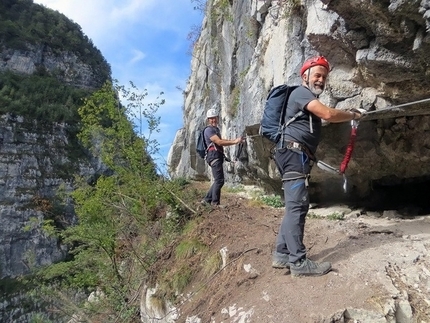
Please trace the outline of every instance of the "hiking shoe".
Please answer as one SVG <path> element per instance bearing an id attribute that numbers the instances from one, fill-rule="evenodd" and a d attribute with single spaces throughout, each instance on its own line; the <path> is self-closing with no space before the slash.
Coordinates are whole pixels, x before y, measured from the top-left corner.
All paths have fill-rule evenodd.
<path id="1" fill-rule="evenodd" d="M 289 255 L 287 254 L 281 253 L 274 251 L 272 257 L 272 267 L 275 268 L 279 269 L 290 268 L 290 264 L 288 259 L 289 257 Z"/>
<path id="2" fill-rule="evenodd" d="M 307 258 L 297 261 L 290 266 L 291 274 L 293 276 L 319 276 L 327 274 L 331 269 L 331 263 L 329 262 L 316 263 Z"/>
<path id="3" fill-rule="evenodd" d="M 211 206 L 211 207 L 215 209 L 216 208 L 223 209 L 227 207 L 224 205 L 216 204 L 212 203 Z"/>

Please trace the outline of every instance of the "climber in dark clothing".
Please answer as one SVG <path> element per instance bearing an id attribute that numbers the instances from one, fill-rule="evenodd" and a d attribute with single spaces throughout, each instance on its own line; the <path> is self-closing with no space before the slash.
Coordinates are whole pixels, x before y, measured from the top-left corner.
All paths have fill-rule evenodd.
<path id="1" fill-rule="evenodd" d="M 202 203 L 204 204 L 209 203 L 214 206 L 219 205 L 220 204 L 221 190 L 224 184 L 224 172 L 223 168 L 224 156 L 224 152 L 223 147 L 242 143 L 244 139 L 241 137 L 231 140 L 221 139 L 220 131 L 218 127 L 219 115 L 215 109 L 209 109 L 207 112 L 208 127 L 205 128 L 204 133 L 204 137 L 207 147 L 206 161 L 212 169 L 213 182 Z"/>
<path id="2" fill-rule="evenodd" d="M 292 276 L 307 276 L 324 275 L 332 269 L 329 262 L 316 263 L 306 257 L 306 249 L 303 243 L 305 220 L 309 207 L 308 180 L 312 163 L 321 135 L 322 119 L 330 122 L 337 123 L 358 119 L 362 117 L 362 109 L 347 111 L 331 108 L 324 105 L 318 100 L 319 95 L 323 92 L 329 70 L 329 62 L 323 57 L 319 56 L 308 60 L 304 63 L 301 69 L 302 84 L 291 93 L 287 105 L 286 122 L 300 111 L 304 112 L 285 128 L 282 142 L 278 144 L 275 156 L 275 162 L 282 176 L 285 202 L 285 213 L 277 236 L 275 250 L 273 254 L 272 267 L 277 268 L 290 268 Z"/>

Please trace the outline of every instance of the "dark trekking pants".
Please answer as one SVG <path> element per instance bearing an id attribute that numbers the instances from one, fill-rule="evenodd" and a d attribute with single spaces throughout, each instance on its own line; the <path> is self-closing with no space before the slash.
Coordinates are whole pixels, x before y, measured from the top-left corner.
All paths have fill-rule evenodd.
<path id="1" fill-rule="evenodd" d="M 306 257 L 306 249 L 303 243 L 305 222 L 307 213 L 309 208 L 309 197 L 307 185 L 308 176 L 311 168 L 309 163 L 310 161 L 306 154 L 299 152 L 286 149 L 276 151 L 275 160 L 279 170 L 283 176 L 283 184 L 285 204 L 285 213 L 281 223 L 276 242 L 276 251 L 285 254 L 289 254 L 289 262 L 293 263 L 301 259 Z"/>
<path id="2" fill-rule="evenodd" d="M 212 204 L 219 205 L 220 204 L 221 192 L 221 188 L 223 187 L 224 183 L 223 158 L 217 159 L 211 162 L 210 164 L 214 181 L 206 195 L 205 200 L 207 202 Z"/>

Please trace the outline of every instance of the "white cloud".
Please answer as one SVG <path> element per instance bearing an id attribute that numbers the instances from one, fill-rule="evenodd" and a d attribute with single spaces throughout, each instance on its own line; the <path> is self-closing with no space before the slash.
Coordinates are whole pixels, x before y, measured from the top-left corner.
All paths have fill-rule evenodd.
<path id="1" fill-rule="evenodd" d="M 113 8 L 110 15 L 113 21 L 119 21 L 117 22 L 126 21 L 134 21 L 140 17 L 142 13 L 145 14 L 145 10 L 149 8 L 162 1 L 148 0 L 133 0 L 129 1 L 115 1 L 120 5 L 113 6 Z M 110 2 L 115 2 L 114 0 Z"/>
<path id="2" fill-rule="evenodd" d="M 142 52 L 142 51 L 134 49 L 132 52 L 133 56 L 129 62 L 129 64 L 133 65 L 133 64 L 142 60 L 147 56 Z"/>

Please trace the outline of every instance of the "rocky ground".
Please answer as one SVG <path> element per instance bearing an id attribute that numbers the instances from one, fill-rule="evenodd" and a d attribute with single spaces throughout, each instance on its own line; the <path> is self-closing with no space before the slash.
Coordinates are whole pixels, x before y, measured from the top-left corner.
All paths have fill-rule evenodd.
<path id="1" fill-rule="evenodd" d="M 288 270 L 271 268 L 271 256 L 278 227 L 283 215 L 283 208 L 273 208 L 253 202 L 245 192 L 231 193 L 224 187 L 223 204 L 227 207 L 214 209 L 207 207 L 201 211 L 202 238 L 208 241 L 213 252 L 222 250 L 226 255 L 224 261 L 225 267 L 214 275 L 209 277 L 197 278 L 188 292 L 188 297 L 179 310 L 181 314 L 178 322 L 207 322 L 272 323 L 363 322 L 430 323 L 430 315 L 430 216 L 413 216 L 394 210 L 387 210 L 383 212 L 370 212 L 363 209 L 351 209 L 343 205 L 334 205 L 322 207 L 315 206 L 310 210 L 305 229 L 305 243 L 308 249 L 308 256 L 315 261 L 331 261 L 334 269 L 325 276 L 298 278 L 292 277 Z"/>

